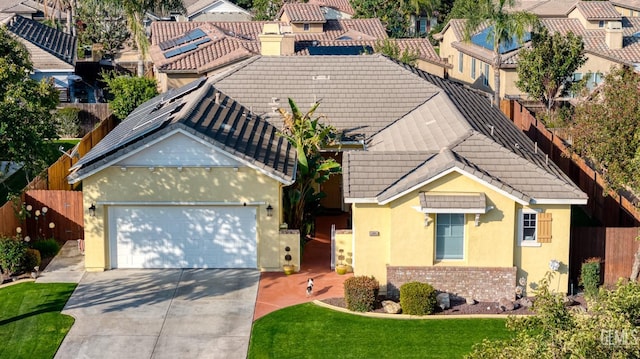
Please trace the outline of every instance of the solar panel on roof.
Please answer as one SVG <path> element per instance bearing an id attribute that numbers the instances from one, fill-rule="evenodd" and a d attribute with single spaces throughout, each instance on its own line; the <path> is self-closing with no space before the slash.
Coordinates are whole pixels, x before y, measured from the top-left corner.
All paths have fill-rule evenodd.
<path id="1" fill-rule="evenodd" d="M 194 45 L 198 46 L 200 45 L 208 42 L 212 40 L 209 38 L 205 38 L 198 40 L 193 43 Z"/>
<path id="2" fill-rule="evenodd" d="M 480 46 L 489 50 L 493 51 L 493 27 L 491 26 L 486 28 L 479 33 L 471 37 L 471 42 L 476 45 Z M 500 44 L 499 49 L 499 53 L 502 54 L 515 50 L 521 47 L 525 43 L 531 40 L 531 34 L 528 32 L 523 35 L 522 42 L 518 42 L 518 41 L 516 36 L 512 36 L 511 40 L 505 43 Z"/>
<path id="3" fill-rule="evenodd" d="M 198 46 L 194 43 L 190 43 L 181 47 L 170 50 L 165 53 L 164 54 L 165 58 L 169 58 L 177 56 L 183 53 L 184 53 L 195 50 Z"/>
<path id="4" fill-rule="evenodd" d="M 369 46 L 313 46 L 308 48 L 309 54 L 313 56 L 316 55 L 359 55 L 365 53 L 373 53 L 373 49 Z"/>
<path id="5" fill-rule="evenodd" d="M 202 30 L 198 28 L 189 32 L 185 37 L 187 37 L 191 40 L 195 40 L 203 37 L 206 36 L 206 33 Z"/>

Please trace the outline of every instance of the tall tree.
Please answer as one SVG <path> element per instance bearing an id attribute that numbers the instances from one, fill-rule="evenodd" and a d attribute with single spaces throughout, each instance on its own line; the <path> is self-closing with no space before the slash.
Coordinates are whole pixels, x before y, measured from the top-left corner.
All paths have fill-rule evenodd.
<path id="1" fill-rule="evenodd" d="M 0 59 L 0 158 L 4 160 L 22 164 L 28 181 L 46 167 L 44 148 L 44 143 L 56 138 L 56 130 L 55 123 L 52 119 L 52 112 L 58 103 L 59 94 L 51 82 L 44 79 L 38 82 L 28 76 L 33 70 L 29 54 L 24 46 L 13 38 L 4 27 L 0 25 L 0 51 L 3 55 Z"/>
<path id="2" fill-rule="evenodd" d="M 571 131 L 574 148 L 578 154 L 590 160 L 601 174 L 608 188 L 615 190 L 623 189 L 632 191 L 636 196 L 640 195 L 640 178 L 637 174 L 640 170 L 640 76 L 631 69 L 625 68 L 614 68 L 605 76 L 603 86 L 592 95 L 593 99 L 583 102 L 576 106 Z"/>
<path id="3" fill-rule="evenodd" d="M 546 28 L 543 28 L 532 35 L 531 47 L 523 49 L 519 52 L 519 57 L 517 66 L 518 80 L 516 84 L 519 89 L 525 92 L 532 98 L 542 102 L 547 110 L 547 116 L 550 116 L 558 98 L 571 86 L 573 73 L 587 61 L 584 52 L 584 44 L 581 38 L 570 32 L 565 35 L 556 32 L 552 36 Z"/>
<path id="4" fill-rule="evenodd" d="M 81 0 L 78 5 L 77 10 L 78 39 L 80 44 L 88 46 L 95 44 L 101 44 L 104 53 L 108 57 L 113 57 L 128 39 L 130 34 L 127 28 L 127 23 L 122 8 L 104 0 Z"/>
<path id="5" fill-rule="evenodd" d="M 457 0 L 454 7 L 460 14 L 462 18 L 466 19 L 464 29 L 464 36 L 467 41 L 477 32 L 482 29 L 488 27 L 487 41 L 492 44 L 493 57 L 492 66 L 494 73 L 494 105 L 499 107 L 500 93 L 500 69 L 502 65 L 502 58 L 500 52 L 500 46 L 509 45 L 516 41 L 521 44 L 527 32 L 533 30 L 538 23 L 537 17 L 533 14 L 522 11 L 513 12 L 508 10 L 515 5 L 515 0 Z"/>
<path id="6" fill-rule="evenodd" d="M 309 233 L 313 225 L 314 211 L 321 198 L 325 197 L 324 193 L 315 191 L 317 187 L 328 180 L 330 176 L 341 171 L 340 165 L 332 158 L 324 158 L 320 151 L 327 148 L 336 140 L 338 135 L 334 127 L 321 123 L 322 117 L 314 117 L 315 112 L 319 105 L 318 101 L 305 113 L 301 112 L 293 100 L 289 98 L 291 113 L 280 107 L 279 111 L 283 120 L 283 127 L 279 134 L 285 138 L 296 149 L 298 163 L 295 183 L 285 189 L 285 219 L 291 228 L 300 229 L 303 236 Z"/>
<path id="7" fill-rule="evenodd" d="M 127 19 L 127 23 L 129 30 L 139 52 L 138 69 L 138 76 L 144 76 L 144 60 L 148 52 L 149 46 L 149 40 L 147 36 L 143 22 L 147 12 L 158 11 L 184 11 L 184 6 L 181 0 L 104 0 L 122 8 Z"/>
<path id="8" fill-rule="evenodd" d="M 144 77 L 134 77 L 126 75 L 119 75 L 114 71 L 112 72 L 102 72 L 102 78 L 106 83 L 109 94 L 108 99 L 109 106 L 116 116 L 120 119 L 124 119 L 137 107 L 157 95 L 157 80 Z"/>

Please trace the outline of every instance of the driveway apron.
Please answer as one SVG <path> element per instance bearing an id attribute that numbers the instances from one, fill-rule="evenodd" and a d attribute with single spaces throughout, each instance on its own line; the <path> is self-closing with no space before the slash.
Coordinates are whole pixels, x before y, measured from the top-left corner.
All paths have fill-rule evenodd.
<path id="1" fill-rule="evenodd" d="M 119 359 L 132 358 L 246 358 L 260 274 L 257 270 L 233 269 L 196 269 L 190 270 L 168 269 L 164 270 L 115 270 L 97 273 L 86 273 L 62 312 L 72 316 L 76 319 L 72 328 L 65 338 L 55 358 L 115 358 Z"/>

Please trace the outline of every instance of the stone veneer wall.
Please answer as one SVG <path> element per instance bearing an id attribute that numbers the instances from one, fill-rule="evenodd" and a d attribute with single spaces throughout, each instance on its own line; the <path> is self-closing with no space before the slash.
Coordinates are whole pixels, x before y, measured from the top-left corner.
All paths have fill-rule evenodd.
<path id="1" fill-rule="evenodd" d="M 408 282 L 416 281 L 430 283 L 437 291 L 446 292 L 464 298 L 472 298 L 479 301 L 498 301 L 502 296 L 510 300 L 515 300 L 515 292 L 517 267 L 447 267 L 441 266 L 419 267 L 387 266 L 387 296 L 398 298 L 401 285 Z"/>

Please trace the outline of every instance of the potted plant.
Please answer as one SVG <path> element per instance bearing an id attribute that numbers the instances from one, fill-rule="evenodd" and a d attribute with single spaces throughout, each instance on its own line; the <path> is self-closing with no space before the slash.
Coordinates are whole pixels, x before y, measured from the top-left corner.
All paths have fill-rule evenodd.
<path id="1" fill-rule="evenodd" d="M 344 249 L 339 249 L 338 252 L 339 254 L 337 258 L 338 258 L 339 263 L 335 268 L 336 272 L 340 275 L 342 275 L 346 274 L 348 270 L 348 266 L 344 263 L 345 257 L 344 253 Z"/>
<path id="2" fill-rule="evenodd" d="M 291 259 L 292 261 L 292 257 L 289 253 L 291 249 L 288 245 L 286 248 L 285 246 L 285 251 L 286 253 L 284 257 L 285 261 L 287 261 L 287 264 L 284 264 L 283 267 L 284 273 L 287 275 L 293 274 L 295 271 L 295 265 L 290 264 Z"/>

